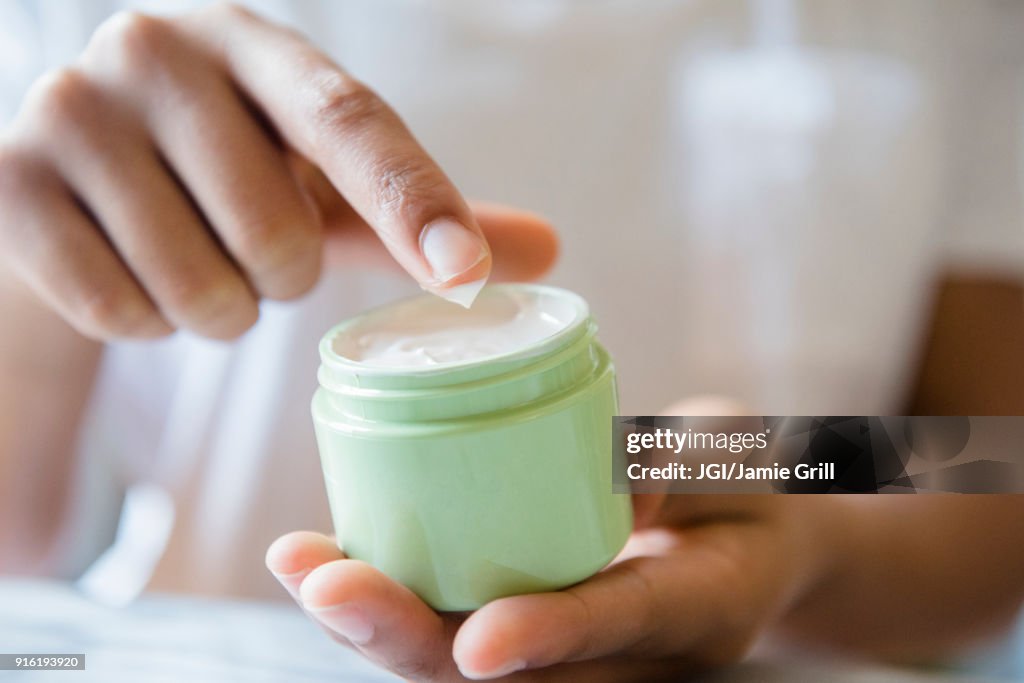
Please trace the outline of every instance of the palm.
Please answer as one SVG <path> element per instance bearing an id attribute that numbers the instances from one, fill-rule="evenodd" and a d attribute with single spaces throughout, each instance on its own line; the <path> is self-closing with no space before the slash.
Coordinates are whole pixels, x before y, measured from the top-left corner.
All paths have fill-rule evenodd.
<path id="1" fill-rule="evenodd" d="M 779 523 L 787 513 L 785 502 L 767 497 L 674 496 L 665 498 L 636 497 L 638 527 L 620 555 L 609 567 L 586 581 L 562 591 L 499 599 L 470 614 L 437 614 L 410 591 L 360 561 L 346 559 L 329 538 L 305 532 L 284 536 L 268 552 L 268 564 L 276 573 L 290 575 L 282 580 L 312 614 L 330 628 L 336 624 L 350 630 L 352 609 L 373 623 L 371 635 L 363 629 L 353 639 L 340 638 L 394 673 L 416 681 L 450 681 L 499 676 L 504 670 L 529 668 L 507 676 L 511 681 L 650 680 L 733 661 L 745 653 L 761 626 L 784 608 L 794 572 L 790 525 Z"/>

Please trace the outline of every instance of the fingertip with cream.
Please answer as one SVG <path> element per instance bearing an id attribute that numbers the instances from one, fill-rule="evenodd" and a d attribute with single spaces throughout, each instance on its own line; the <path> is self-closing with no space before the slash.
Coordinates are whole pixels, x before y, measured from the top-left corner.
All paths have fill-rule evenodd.
<path id="1" fill-rule="evenodd" d="M 428 223 L 420 234 L 420 250 L 432 270 L 433 280 L 422 285 L 424 289 L 447 300 L 469 308 L 486 282 L 490 271 L 490 250 L 484 238 L 478 233 L 452 218 L 443 218 Z"/>

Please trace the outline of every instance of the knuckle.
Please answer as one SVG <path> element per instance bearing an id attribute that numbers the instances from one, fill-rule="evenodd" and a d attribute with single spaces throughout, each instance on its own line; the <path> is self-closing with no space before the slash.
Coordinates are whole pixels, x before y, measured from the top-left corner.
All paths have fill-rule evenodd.
<path id="1" fill-rule="evenodd" d="M 404 216 L 413 217 L 430 212 L 430 208 L 438 196 L 443 196 L 444 181 L 435 170 L 422 161 L 404 160 L 383 160 L 372 171 L 376 204 L 379 211 L 388 216 Z"/>
<path id="2" fill-rule="evenodd" d="M 64 126 L 75 122 L 82 113 L 91 111 L 99 98 L 98 89 L 83 72 L 73 67 L 65 67 L 47 73 L 37 81 L 29 95 L 29 101 L 34 113 L 33 118 L 44 125 Z"/>
<path id="3" fill-rule="evenodd" d="M 258 16 L 247 8 L 239 3 L 226 0 L 218 0 L 202 10 L 209 16 L 213 18 L 221 18 L 232 21 L 246 21 L 254 19 Z"/>
<path id="4" fill-rule="evenodd" d="M 135 11 L 122 11 L 117 13 L 103 23 L 95 33 L 89 49 L 102 52 L 108 57 L 113 57 L 118 65 L 125 69 L 141 69 L 150 70 L 161 65 L 167 60 L 170 50 L 176 43 L 174 30 L 170 21 Z"/>
<path id="5" fill-rule="evenodd" d="M 314 83 L 310 105 L 310 118 L 319 133 L 329 135 L 347 134 L 387 115 L 389 111 L 388 107 L 375 92 L 357 81 L 330 69 L 326 75 L 313 79 Z"/>

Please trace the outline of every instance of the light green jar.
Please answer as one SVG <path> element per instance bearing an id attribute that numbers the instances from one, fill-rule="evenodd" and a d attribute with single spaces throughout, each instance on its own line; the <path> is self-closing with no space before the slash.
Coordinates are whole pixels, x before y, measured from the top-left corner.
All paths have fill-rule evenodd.
<path id="1" fill-rule="evenodd" d="M 563 329 L 516 350 L 481 359 L 413 368 L 380 367 L 347 358 L 338 352 L 341 339 L 405 302 L 378 309 L 338 325 L 325 335 L 320 345 L 321 365 L 312 410 L 338 546 L 350 557 L 365 561 L 411 589 L 437 610 L 471 610 L 502 596 L 559 589 L 583 580 L 605 566 L 622 548 L 633 524 L 629 496 L 611 493 L 611 417 L 617 413 L 614 371 L 609 356 L 595 339 L 596 328 L 582 299 L 568 291 L 533 285 L 506 285 L 486 288 L 479 297 L 530 296 L 570 314 Z"/>

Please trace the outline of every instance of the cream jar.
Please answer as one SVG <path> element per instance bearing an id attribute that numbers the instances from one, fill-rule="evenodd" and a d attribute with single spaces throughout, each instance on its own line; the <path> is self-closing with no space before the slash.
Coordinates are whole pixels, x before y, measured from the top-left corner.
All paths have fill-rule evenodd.
<path id="1" fill-rule="evenodd" d="M 428 294 L 376 309 L 332 328 L 321 341 L 320 387 L 313 398 L 313 416 L 337 540 L 347 556 L 365 561 L 411 589 L 437 610 L 469 610 L 506 595 L 561 589 L 596 573 L 620 551 L 632 528 L 630 496 L 612 493 L 612 418 L 617 412 L 614 372 L 610 358 L 595 338 L 596 329 L 584 300 L 568 291 L 538 285 L 502 285 L 485 288 L 469 311 Z"/>

